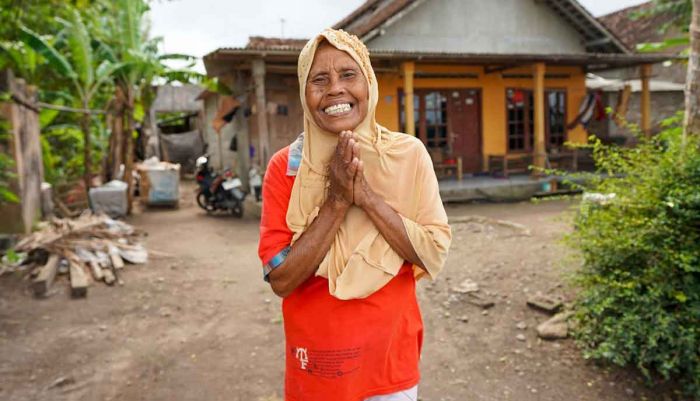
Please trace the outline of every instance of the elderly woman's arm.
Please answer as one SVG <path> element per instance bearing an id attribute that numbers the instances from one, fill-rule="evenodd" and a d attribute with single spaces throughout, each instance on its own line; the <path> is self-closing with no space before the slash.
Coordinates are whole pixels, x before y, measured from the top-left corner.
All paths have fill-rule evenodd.
<path id="1" fill-rule="evenodd" d="M 343 220 L 353 201 L 353 181 L 359 165 L 359 161 L 353 154 L 359 149 L 351 135 L 341 135 L 336 151 L 330 165 L 330 182 L 329 195 L 319 210 L 319 214 L 294 244 L 283 262 L 275 269 L 270 272 L 268 276 L 272 288 L 276 295 L 285 297 L 292 293 L 296 288 L 313 275 L 328 251 Z"/>
<path id="2" fill-rule="evenodd" d="M 301 284 L 314 274 L 330 247 L 349 207 L 348 203 L 329 198 L 322 206 L 317 217 L 294 244 L 283 263 L 278 267 L 270 272 L 268 277 L 272 288 L 275 294 L 281 297 L 286 297 Z"/>

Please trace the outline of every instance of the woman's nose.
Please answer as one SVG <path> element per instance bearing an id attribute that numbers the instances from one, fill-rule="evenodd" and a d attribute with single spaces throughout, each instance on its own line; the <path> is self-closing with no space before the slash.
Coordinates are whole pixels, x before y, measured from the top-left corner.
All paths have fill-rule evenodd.
<path id="1" fill-rule="evenodd" d="M 344 83 L 340 78 L 341 77 L 335 76 L 337 77 L 331 77 L 328 93 L 329 96 L 335 96 L 340 95 L 345 93 L 346 91 Z"/>

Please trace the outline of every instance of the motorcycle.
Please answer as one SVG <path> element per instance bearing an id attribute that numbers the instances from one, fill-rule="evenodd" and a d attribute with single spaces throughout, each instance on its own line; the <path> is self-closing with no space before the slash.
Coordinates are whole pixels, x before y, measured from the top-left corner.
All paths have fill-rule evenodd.
<path id="1" fill-rule="evenodd" d="M 218 210 L 223 210 L 228 212 L 235 217 L 242 217 L 243 213 L 243 204 L 246 194 L 242 189 L 242 184 L 240 179 L 234 176 L 230 169 L 225 170 L 222 174 L 217 174 L 209 165 L 207 155 L 199 157 L 196 161 L 196 180 L 199 186 L 197 190 L 196 199 L 197 204 L 209 214 Z"/>

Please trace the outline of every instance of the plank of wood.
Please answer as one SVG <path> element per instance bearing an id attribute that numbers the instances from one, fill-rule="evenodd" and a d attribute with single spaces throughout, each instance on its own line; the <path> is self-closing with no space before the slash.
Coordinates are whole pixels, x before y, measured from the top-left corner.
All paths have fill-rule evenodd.
<path id="1" fill-rule="evenodd" d="M 103 268 L 102 271 L 104 277 L 104 281 L 107 285 L 111 285 L 110 286 L 114 284 L 116 280 L 115 276 L 110 267 L 107 268 Z"/>
<path id="2" fill-rule="evenodd" d="M 35 296 L 40 297 L 46 295 L 55 278 L 60 260 L 59 255 L 51 254 L 48 259 L 45 265 L 42 266 L 36 278 L 32 282 L 32 286 Z"/>
<path id="3" fill-rule="evenodd" d="M 82 266 L 77 262 L 71 259 L 70 264 L 70 272 L 71 294 L 74 297 L 84 297 L 87 295 L 88 279 L 87 275 Z"/>

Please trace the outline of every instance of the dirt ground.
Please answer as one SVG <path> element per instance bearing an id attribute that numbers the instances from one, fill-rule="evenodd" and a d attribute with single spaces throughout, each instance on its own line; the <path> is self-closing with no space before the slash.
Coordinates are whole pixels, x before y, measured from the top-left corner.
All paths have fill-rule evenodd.
<path id="1" fill-rule="evenodd" d="M 70 299 L 65 276 L 58 280 L 49 299 L 35 300 L 27 290 L 28 282 L 15 275 L 0 278 L 0 400 L 150 400 L 204 400 L 281 401 L 284 347 L 279 300 L 262 279 L 257 254 L 258 220 L 208 216 L 193 203 L 192 183 L 183 186 L 181 208 L 149 210 L 135 215 L 129 221 L 148 232 L 147 247 L 158 252 L 143 266 L 127 266 L 123 275 L 124 285 L 111 288 L 99 284 L 90 288 L 87 299 Z M 572 204 L 565 201 L 549 201 L 540 203 L 447 205 L 450 218 L 477 215 L 506 220 L 527 226 L 532 235 L 505 226 L 473 223 L 455 224 L 453 245 L 445 271 L 435 282 L 420 281 L 418 293 L 425 323 L 425 338 L 421 368 L 420 400 L 429 401 L 493 400 L 666 400 L 641 384 L 638 376 L 623 370 L 602 368 L 582 359 L 571 340 L 539 341 L 533 328 L 548 317 L 525 306 L 527 296 L 540 292 L 570 301 L 572 294 L 565 277 L 575 266 L 558 240 L 568 227 L 560 217 Z M 486 311 L 467 302 L 467 296 L 450 291 L 467 277 L 479 284 L 481 294 L 495 301 L 495 306 Z M 522 322 L 528 325 L 523 329 L 516 327 Z"/>

